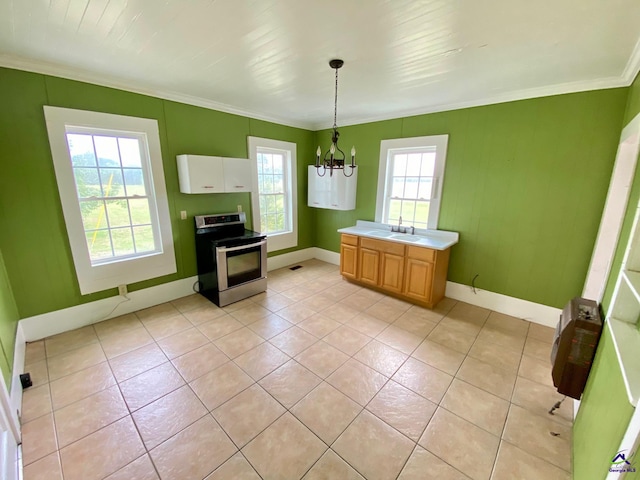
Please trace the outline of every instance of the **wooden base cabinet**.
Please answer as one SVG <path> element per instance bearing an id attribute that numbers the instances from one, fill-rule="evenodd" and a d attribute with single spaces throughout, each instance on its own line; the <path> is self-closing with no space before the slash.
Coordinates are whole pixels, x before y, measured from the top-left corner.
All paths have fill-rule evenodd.
<path id="1" fill-rule="evenodd" d="M 448 267 L 450 249 L 437 250 L 347 234 L 343 234 L 341 240 L 341 253 L 340 272 L 347 279 L 409 301 L 432 308 L 444 297 Z"/>
<path id="2" fill-rule="evenodd" d="M 355 280 L 357 276 L 358 256 L 358 237 L 351 235 L 342 235 L 342 240 L 340 252 L 340 270 L 342 275 L 348 279 Z"/>

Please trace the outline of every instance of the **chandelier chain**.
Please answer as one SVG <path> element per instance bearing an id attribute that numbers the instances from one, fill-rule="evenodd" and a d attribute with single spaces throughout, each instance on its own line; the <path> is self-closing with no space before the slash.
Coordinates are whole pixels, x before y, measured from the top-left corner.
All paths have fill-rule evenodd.
<path id="1" fill-rule="evenodd" d="M 335 86 L 334 107 L 334 120 L 333 129 L 335 130 L 337 127 L 337 101 L 338 95 L 337 97 L 338 89 L 338 68 L 336 68 L 335 71 Z"/>

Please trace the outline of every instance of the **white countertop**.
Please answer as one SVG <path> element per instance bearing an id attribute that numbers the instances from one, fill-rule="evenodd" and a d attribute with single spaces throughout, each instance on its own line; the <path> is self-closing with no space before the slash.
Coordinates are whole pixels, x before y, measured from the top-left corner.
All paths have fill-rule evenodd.
<path id="1" fill-rule="evenodd" d="M 355 226 L 343 228 L 338 230 L 339 233 L 349 234 L 413 245 L 439 250 L 446 250 L 459 241 L 459 233 L 439 230 L 415 229 L 415 234 L 407 233 L 391 232 L 391 225 L 367 221 L 358 220 Z"/>

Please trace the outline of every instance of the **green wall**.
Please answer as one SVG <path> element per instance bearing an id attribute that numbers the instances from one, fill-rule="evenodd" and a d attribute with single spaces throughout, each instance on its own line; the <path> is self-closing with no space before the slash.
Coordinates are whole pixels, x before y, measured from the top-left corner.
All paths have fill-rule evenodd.
<path id="1" fill-rule="evenodd" d="M 581 293 L 595 240 L 612 170 L 627 97 L 627 89 L 622 88 L 549 97 L 424 115 L 341 128 L 341 141 L 346 150 L 355 145 L 357 149 L 358 175 L 357 210 L 350 212 L 317 211 L 316 215 L 317 247 L 339 251 L 339 236 L 335 229 L 354 224 L 357 219 L 374 220 L 380 141 L 385 139 L 449 133 L 449 139 L 439 229 L 460 232 L 460 241 L 452 250 L 448 280 L 469 285 L 475 275 L 480 274 L 475 284 L 482 289 L 560 308 L 571 298 Z M 325 149 L 330 136 L 327 130 L 316 135 Z"/>
<path id="2" fill-rule="evenodd" d="M 14 355 L 15 340 L 17 324 L 19 317 L 9 280 L 5 267 L 4 258 L 0 250 L 0 369 L 8 390 L 10 390 Z"/>
<path id="3" fill-rule="evenodd" d="M 628 401 L 617 358 L 607 330 L 605 334 L 599 345 L 596 359 L 585 390 L 574 426 L 573 447 L 575 479 L 582 478 L 576 472 L 590 472 L 585 478 L 605 479 L 611 455 L 616 453 L 634 409 Z M 640 174 L 637 167 L 613 263 L 602 304 L 604 312 L 608 312 L 614 287 L 620 271 L 622 261 L 629 238 L 635 213 L 640 197 Z M 637 76 L 629 91 L 623 126 L 627 125 L 640 111 L 640 76 Z M 624 478 L 640 478 L 640 472 Z M 639 458 L 636 454 L 636 468 L 640 467 Z"/>
<path id="4" fill-rule="evenodd" d="M 176 274 L 130 285 L 130 291 L 196 275 L 193 221 L 193 215 L 235 211 L 239 203 L 250 219 L 250 197 L 249 193 L 227 194 L 189 195 L 179 193 L 175 155 L 183 153 L 247 157 L 247 135 L 260 136 L 297 143 L 298 156 L 298 198 L 306 198 L 306 165 L 313 154 L 312 132 L 100 86 L 15 70 L 0 68 L 0 166 L 0 249 L 4 253 L 7 273 L 11 284 L 20 318 L 57 310 L 118 294 L 115 289 L 84 296 L 80 295 L 60 203 L 43 113 L 43 105 L 57 106 L 156 119 L 158 123 L 178 270 Z M 298 208 L 299 232 L 298 249 L 313 246 L 313 213 L 303 203 Z M 188 220 L 179 220 L 180 210 L 188 211 Z"/>

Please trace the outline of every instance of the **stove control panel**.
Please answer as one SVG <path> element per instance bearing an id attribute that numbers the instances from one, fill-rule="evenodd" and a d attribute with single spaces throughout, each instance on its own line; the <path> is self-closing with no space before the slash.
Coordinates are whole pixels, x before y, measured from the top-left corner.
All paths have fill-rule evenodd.
<path id="1" fill-rule="evenodd" d="M 195 220 L 196 228 L 216 227 L 221 226 L 243 224 L 246 222 L 246 216 L 244 212 L 236 212 L 234 213 L 216 214 L 195 216 Z"/>

